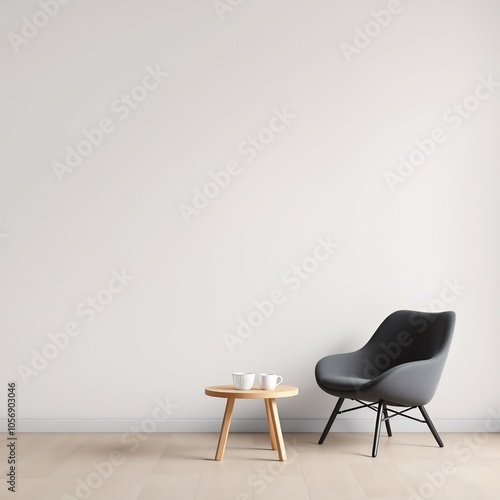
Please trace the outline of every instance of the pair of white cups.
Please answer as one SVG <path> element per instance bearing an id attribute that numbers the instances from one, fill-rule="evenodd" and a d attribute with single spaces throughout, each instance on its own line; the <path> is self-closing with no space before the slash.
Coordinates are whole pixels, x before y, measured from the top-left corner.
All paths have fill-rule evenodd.
<path id="1" fill-rule="evenodd" d="M 255 379 L 255 373 L 247 373 L 237 372 L 232 374 L 233 382 L 235 388 L 239 390 L 249 390 L 253 387 Z M 259 385 L 261 389 L 266 390 L 272 390 L 282 383 L 283 379 L 280 375 L 274 374 L 259 374 Z"/>

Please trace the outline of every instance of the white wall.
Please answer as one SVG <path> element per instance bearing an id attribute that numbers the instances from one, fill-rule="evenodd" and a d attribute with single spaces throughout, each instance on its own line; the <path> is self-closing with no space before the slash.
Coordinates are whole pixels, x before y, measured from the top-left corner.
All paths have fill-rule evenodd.
<path id="1" fill-rule="evenodd" d="M 177 406 L 161 429 L 216 430 L 224 402 L 204 396 L 205 385 L 229 383 L 231 371 L 275 371 L 301 390 L 299 397 L 279 402 L 285 430 L 321 429 L 335 401 L 316 387 L 313 367 L 321 356 L 360 347 L 388 313 L 399 308 L 442 308 L 438 300 L 450 280 L 463 288 L 444 294 L 458 318 L 453 346 L 438 393 L 428 409 L 444 430 L 468 429 L 499 407 L 498 390 L 500 340 L 497 315 L 499 267 L 498 192 L 500 86 L 485 87 L 480 78 L 500 82 L 500 4 L 495 1 L 288 1 L 244 2 L 218 12 L 211 1 L 71 1 L 47 18 L 36 1 L 2 2 L 0 9 L 2 77 L 0 208 L 1 363 L 7 380 L 18 380 L 20 425 L 29 430 L 120 430 L 151 415 L 159 398 Z M 236 334 L 237 318 L 248 314 L 277 288 L 285 301 L 231 353 L 223 334 Z M 179 206 L 192 204 L 195 189 L 202 189 L 228 164 L 238 172 L 206 208 L 184 220 Z M 314 253 L 319 237 L 339 244 L 297 290 L 282 275 Z M 66 163 L 67 147 L 75 148 L 100 122 L 109 131 L 76 168 L 56 174 L 54 162 Z M 414 161 L 425 160 L 391 189 L 386 172 L 398 173 L 399 155 L 408 156 L 438 128 L 432 154 L 412 153 Z M 249 403 L 236 406 L 236 419 L 250 419 L 249 429 L 264 415 L 260 404 Z M 61 332 L 67 324 L 81 334 L 67 338 L 65 349 L 49 347 L 49 333 Z M 103 291 L 115 270 L 134 277 L 113 294 Z M 140 102 L 127 111 L 120 99 L 143 81 L 151 90 L 133 90 Z M 85 302 L 97 294 L 110 303 L 92 317 Z M 394 11 L 381 29 L 372 12 L 390 7 Z M 244 142 L 259 133 L 264 144 L 252 153 Z M 356 419 L 371 419 L 373 415 L 360 413 L 343 427 L 356 429 Z M 150 67 L 169 74 L 144 80 Z M 459 119 L 455 104 L 468 106 L 468 116 Z M 272 122 L 277 112 L 294 116 Z M 45 26 L 29 30 L 29 20 Z M 262 131 L 271 123 L 279 132 Z M 365 27 L 373 36 L 363 40 Z"/>

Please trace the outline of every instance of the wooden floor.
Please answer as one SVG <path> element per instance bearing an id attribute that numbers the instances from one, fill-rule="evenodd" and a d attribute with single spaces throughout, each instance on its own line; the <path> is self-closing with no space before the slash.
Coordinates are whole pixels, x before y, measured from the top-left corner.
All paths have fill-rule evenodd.
<path id="1" fill-rule="evenodd" d="M 442 449 L 438 448 L 430 433 L 395 433 L 392 438 L 381 437 L 378 458 L 370 458 L 371 438 L 369 434 L 331 433 L 322 446 L 317 445 L 318 434 L 284 434 L 289 461 L 283 463 L 276 460 L 276 452 L 271 451 L 268 434 L 230 434 L 224 460 L 217 463 L 213 459 L 217 443 L 217 434 L 207 433 L 144 434 L 138 435 L 114 434 L 21 434 L 17 446 L 17 493 L 7 492 L 6 474 L 7 468 L 5 451 L 1 454 L 1 483 L 0 498 L 19 500 L 71 500 L 88 498 L 92 500 L 248 500 L 252 499 L 295 500 L 365 500 L 369 499 L 400 500 L 434 499 L 459 500 L 500 500 L 500 434 L 441 434 L 446 446 Z M 0 446 L 5 450 L 6 434 L 0 436 Z"/>

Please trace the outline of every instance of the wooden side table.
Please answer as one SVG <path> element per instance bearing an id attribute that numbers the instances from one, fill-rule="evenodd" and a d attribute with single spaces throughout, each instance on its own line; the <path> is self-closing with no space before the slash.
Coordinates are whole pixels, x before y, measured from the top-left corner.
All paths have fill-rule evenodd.
<path id="1" fill-rule="evenodd" d="M 292 397 L 298 394 L 298 388 L 293 386 L 285 386 L 281 385 L 272 390 L 265 390 L 254 388 L 247 390 L 237 390 L 231 385 L 222 385 L 220 386 L 210 386 L 205 389 L 205 394 L 209 396 L 223 398 L 227 399 L 226 406 L 221 428 L 215 459 L 216 461 L 220 461 L 223 457 L 228 436 L 235 399 L 263 399 L 265 404 L 266 412 L 269 428 L 271 445 L 273 450 L 277 450 L 280 461 L 286 461 L 286 454 L 276 402 L 276 398 Z"/>

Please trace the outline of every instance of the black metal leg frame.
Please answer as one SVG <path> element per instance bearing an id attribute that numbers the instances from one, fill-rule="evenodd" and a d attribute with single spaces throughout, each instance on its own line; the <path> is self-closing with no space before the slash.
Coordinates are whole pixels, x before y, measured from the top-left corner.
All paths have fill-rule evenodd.
<path id="1" fill-rule="evenodd" d="M 426 423 L 439 446 L 443 447 L 444 445 L 424 406 L 415 406 L 409 407 L 401 411 L 397 411 L 387 407 L 387 403 L 381 400 L 376 403 L 366 403 L 359 400 L 355 400 L 361 405 L 341 411 L 340 409 L 346 398 L 339 398 L 332 413 L 320 438 L 318 444 L 322 444 L 326 438 L 338 414 L 347 413 L 362 408 L 369 408 L 377 413 L 372 451 L 372 458 L 377 456 L 381 427 L 382 422 L 384 422 L 388 436 L 392 436 L 392 430 L 390 424 L 390 419 L 396 416 L 400 416 L 414 420 L 422 423 Z M 407 415 L 405 413 L 416 408 L 418 408 L 424 420 Z"/>

